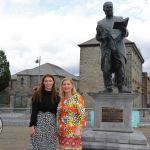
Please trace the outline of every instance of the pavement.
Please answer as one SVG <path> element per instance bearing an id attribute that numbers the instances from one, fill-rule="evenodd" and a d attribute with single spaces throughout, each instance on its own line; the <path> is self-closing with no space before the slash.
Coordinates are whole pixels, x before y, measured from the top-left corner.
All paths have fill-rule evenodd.
<path id="1" fill-rule="evenodd" d="M 26 126 L 3 126 L 3 129 L 0 135 L 0 150 L 28 150 L 29 144 L 29 140 L 28 127 Z"/>
<path id="2" fill-rule="evenodd" d="M 26 126 L 4 126 L 1 134 L 0 135 L 0 150 L 30 150 L 28 149 L 29 145 L 29 140 L 30 140 L 28 132 L 28 127 Z M 136 130 L 138 130 L 142 131 L 146 138 L 147 138 L 149 145 L 150 143 L 150 127 L 148 126 L 146 127 L 136 128 Z"/>

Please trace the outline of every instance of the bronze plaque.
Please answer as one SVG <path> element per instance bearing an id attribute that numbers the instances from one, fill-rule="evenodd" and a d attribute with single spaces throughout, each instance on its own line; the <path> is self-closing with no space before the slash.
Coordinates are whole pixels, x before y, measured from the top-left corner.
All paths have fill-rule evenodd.
<path id="1" fill-rule="evenodd" d="M 123 122 L 123 109 L 112 107 L 102 107 L 102 122 Z"/>

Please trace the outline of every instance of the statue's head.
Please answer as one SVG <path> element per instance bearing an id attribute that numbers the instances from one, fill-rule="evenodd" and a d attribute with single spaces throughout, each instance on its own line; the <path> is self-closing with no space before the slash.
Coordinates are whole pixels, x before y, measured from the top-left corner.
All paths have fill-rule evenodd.
<path id="1" fill-rule="evenodd" d="M 109 1 L 107 3 L 106 1 L 103 5 L 103 10 L 105 13 L 107 17 L 111 17 L 113 14 L 113 3 Z"/>

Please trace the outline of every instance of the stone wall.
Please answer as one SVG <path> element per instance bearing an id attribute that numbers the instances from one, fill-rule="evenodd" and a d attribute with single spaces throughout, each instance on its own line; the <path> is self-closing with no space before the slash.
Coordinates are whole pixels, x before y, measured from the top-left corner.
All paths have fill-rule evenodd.
<path id="1" fill-rule="evenodd" d="M 90 92 L 97 92 L 103 89 L 103 77 L 100 64 L 100 48 L 97 46 L 93 47 L 81 47 L 80 54 L 80 70 L 79 85 L 79 89 L 81 93 Z"/>
<path id="2" fill-rule="evenodd" d="M 100 64 L 101 60 L 100 59 L 100 47 L 96 46 L 92 46 L 88 47 L 81 47 L 80 52 L 80 69 L 79 86 L 79 90 L 82 94 L 85 100 L 85 103 L 86 107 L 91 108 L 95 107 L 94 106 L 94 100 L 86 93 L 91 92 L 97 92 L 103 89 L 104 85 L 103 84 L 103 77 Z"/>

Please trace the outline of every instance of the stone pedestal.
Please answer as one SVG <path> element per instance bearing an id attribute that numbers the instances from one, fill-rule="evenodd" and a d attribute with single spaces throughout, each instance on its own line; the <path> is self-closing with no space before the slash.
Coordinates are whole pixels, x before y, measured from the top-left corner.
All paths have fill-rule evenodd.
<path id="1" fill-rule="evenodd" d="M 85 130 L 82 137 L 83 143 L 83 150 L 136 150 L 149 150 L 149 146 L 146 139 L 143 134 L 143 133 L 133 130 L 131 122 L 132 110 L 132 105 L 133 101 L 136 96 L 136 95 L 129 93 L 131 94 L 118 94 L 112 93 L 114 94 L 98 93 L 87 93 L 94 99 L 95 103 L 95 108 L 94 113 L 95 111 L 94 120 L 94 128 L 92 129 Z"/>
<path id="2" fill-rule="evenodd" d="M 133 132 L 133 130 L 131 122 L 132 106 L 133 100 L 136 95 L 130 94 L 101 94 L 89 93 L 90 97 L 91 95 L 95 101 L 95 111 L 94 126 L 94 130 L 111 131 L 132 132 Z"/>
<path id="3" fill-rule="evenodd" d="M 100 131 L 87 130 L 83 132 L 83 138 L 82 136 L 83 146 L 83 150 L 150 150 L 149 146 L 145 137 L 142 132 L 136 131 L 135 131 L 131 133 L 120 132 Z"/>

